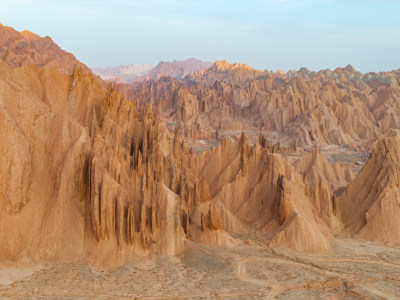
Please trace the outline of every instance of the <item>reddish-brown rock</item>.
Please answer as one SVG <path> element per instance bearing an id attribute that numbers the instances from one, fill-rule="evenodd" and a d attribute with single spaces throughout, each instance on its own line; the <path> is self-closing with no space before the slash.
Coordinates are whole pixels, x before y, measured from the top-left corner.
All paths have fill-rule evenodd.
<path id="1" fill-rule="evenodd" d="M 90 69 L 82 63 L 77 60 L 74 55 L 63 50 L 49 37 L 41 37 L 27 30 L 19 32 L 10 27 L 6 26 L 0 24 L 0 59 L 6 64 L 12 67 L 18 67 L 28 65 L 36 65 L 45 68 L 55 68 L 64 73 L 71 73 L 75 68 L 79 68 L 86 73 L 91 73 Z"/>

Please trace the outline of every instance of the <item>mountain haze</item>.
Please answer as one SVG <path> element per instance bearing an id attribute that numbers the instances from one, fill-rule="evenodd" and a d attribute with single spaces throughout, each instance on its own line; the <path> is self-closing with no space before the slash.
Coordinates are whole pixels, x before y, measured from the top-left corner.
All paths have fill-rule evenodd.
<path id="1" fill-rule="evenodd" d="M 191 74 L 202 69 L 208 68 L 213 63 L 202 61 L 192 58 L 183 61 L 161 62 L 155 67 L 150 65 L 139 65 L 135 64 L 131 65 L 121 65 L 116 67 L 96 68 L 92 68 L 93 72 L 98 75 L 104 80 L 113 81 L 120 83 L 129 83 L 135 81 L 140 81 L 144 79 L 155 78 L 159 78 L 162 76 L 171 76 L 180 79 L 189 74 Z"/>
<path id="2" fill-rule="evenodd" d="M 191 74 L 202 69 L 206 69 L 212 65 L 212 63 L 198 60 L 194 58 L 192 58 L 182 61 L 177 61 L 175 60 L 171 62 L 161 62 L 151 71 L 147 74 L 151 78 L 155 78 L 157 79 L 165 75 L 179 79 L 181 79 L 187 75 L 187 74 Z"/>
<path id="3" fill-rule="evenodd" d="M 118 81 L 122 80 L 128 83 L 137 80 L 139 80 L 146 76 L 155 66 L 149 65 L 143 65 L 133 64 L 131 65 L 122 65 L 114 67 L 96 68 L 92 68 L 92 70 L 95 74 L 99 75 L 102 79 L 110 81 Z"/>

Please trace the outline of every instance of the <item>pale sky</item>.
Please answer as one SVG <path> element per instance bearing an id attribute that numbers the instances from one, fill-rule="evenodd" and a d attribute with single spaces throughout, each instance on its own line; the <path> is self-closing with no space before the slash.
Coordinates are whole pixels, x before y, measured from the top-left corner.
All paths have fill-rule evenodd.
<path id="1" fill-rule="evenodd" d="M 79 60 L 91 67 L 112 66 L 122 64 L 156 64 L 160 61 L 181 60 L 193 57 L 210 61 L 224 59 L 230 62 L 242 62 L 259 69 L 282 70 L 298 69 L 304 65 L 312 70 L 341 67 L 351 64 L 361 72 L 399 69 L 400 65 L 400 1 L 394 0 L 247 0 L 163 0 L 117 0 L 113 1 L 97 0 L 0 0 L 0 23 L 21 30 L 27 29 L 42 36 L 48 35 L 63 49 L 73 53 Z"/>

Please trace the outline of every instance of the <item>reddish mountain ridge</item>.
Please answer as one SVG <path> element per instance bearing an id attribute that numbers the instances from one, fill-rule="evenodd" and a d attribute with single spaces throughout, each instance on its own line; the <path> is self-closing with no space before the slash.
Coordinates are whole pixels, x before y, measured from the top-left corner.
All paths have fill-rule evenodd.
<path id="1" fill-rule="evenodd" d="M 85 65 L 76 59 L 74 55 L 63 50 L 49 37 L 41 37 L 27 30 L 19 32 L 10 27 L 0 24 L 0 59 L 6 64 L 12 67 L 16 67 L 28 65 L 36 65 L 45 68 L 56 68 L 62 72 L 71 74 L 75 68 L 80 68 L 86 73 L 91 73 L 90 69 Z"/>

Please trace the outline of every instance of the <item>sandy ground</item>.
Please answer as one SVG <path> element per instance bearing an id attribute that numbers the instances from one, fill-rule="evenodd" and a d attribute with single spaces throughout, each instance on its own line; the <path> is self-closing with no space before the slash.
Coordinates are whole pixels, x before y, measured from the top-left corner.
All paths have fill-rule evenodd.
<path id="1" fill-rule="evenodd" d="M 350 239 L 336 238 L 334 244 L 334 253 L 322 255 L 302 255 L 267 248 L 256 232 L 249 232 L 245 235 L 235 237 L 243 242 L 231 248 L 217 248 L 191 242 L 186 252 L 174 257 L 165 255 L 143 258 L 112 270 L 103 270 L 90 266 L 87 262 L 79 261 L 66 264 L 48 264 L 26 268 L 1 268 L 0 299 L 132 299 L 313 299 L 400 299 L 400 249 L 382 247 Z"/>

